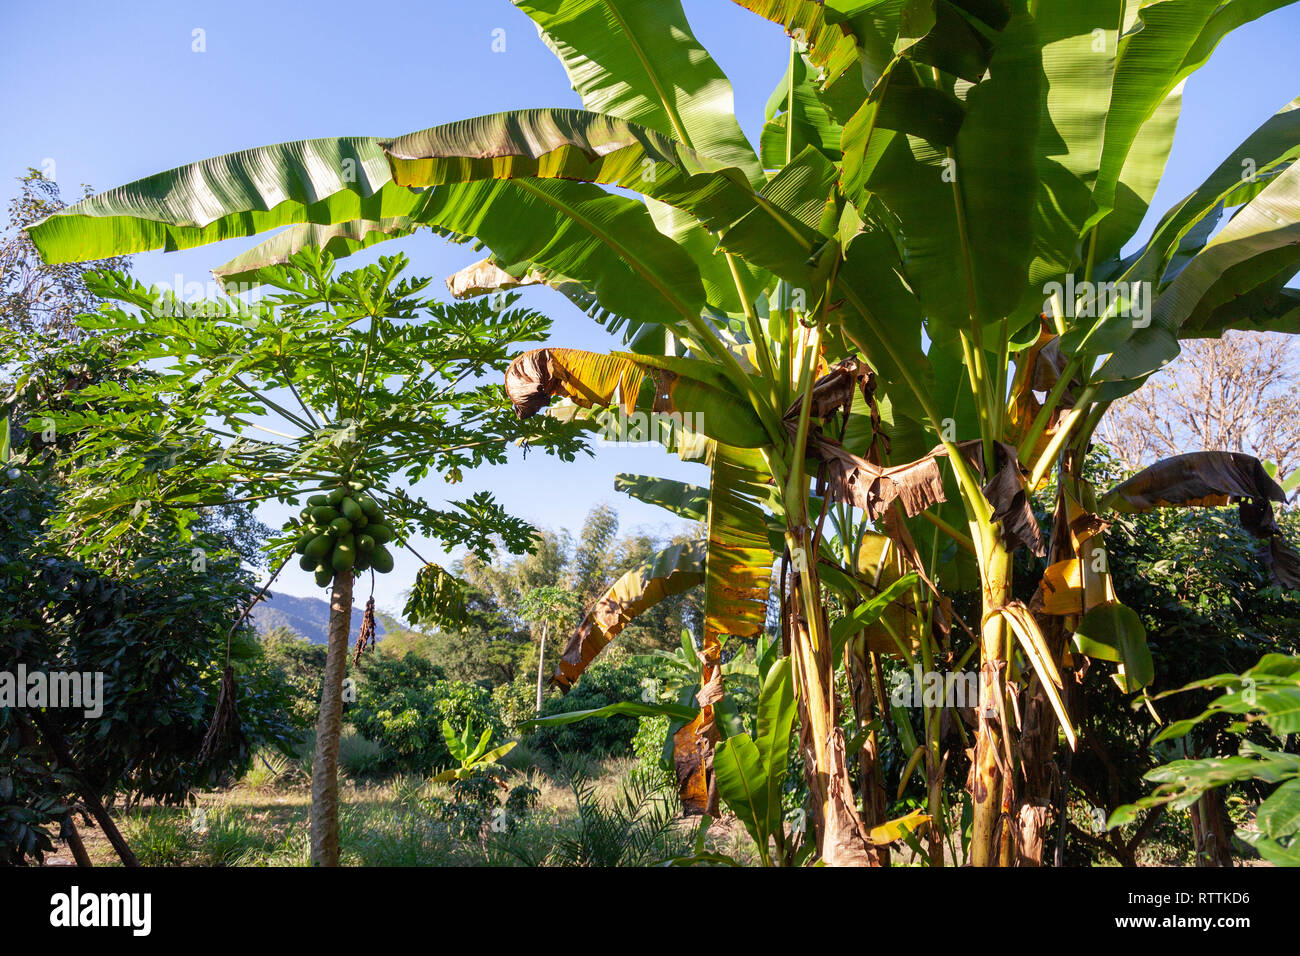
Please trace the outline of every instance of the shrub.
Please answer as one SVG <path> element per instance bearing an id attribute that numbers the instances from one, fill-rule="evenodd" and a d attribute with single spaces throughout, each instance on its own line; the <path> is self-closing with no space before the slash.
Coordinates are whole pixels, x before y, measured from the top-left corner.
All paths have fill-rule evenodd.
<path id="1" fill-rule="evenodd" d="M 639 699 L 642 692 L 640 681 L 644 670 L 629 658 L 612 657 L 606 660 L 599 660 L 585 671 L 579 681 L 566 696 L 549 698 L 543 705 L 543 716 L 599 708 L 613 703 Z M 576 752 L 614 756 L 624 756 L 632 754 L 632 742 L 638 730 L 637 718 L 625 716 L 617 716 L 610 718 L 593 718 L 553 728 L 542 728 L 531 739 L 532 746 L 547 749 L 553 747 L 563 754 Z"/>
<path id="2" fill-rule="evenodd" d="M 487 690 L 477 685 L 447 680 L 441 668 L 413 654 L 397 660 L 376 656 L 369 659 L 358 683 L 357 700 L 347 709 L 347 717 L 360 734 L 377 745 L 378 750 L 373 759 L 372 770 L 425 772 L 454 765 L 441 732 L 441 723 L 446 718 L 455 728 L 471 724 L 478 733 L 490 728 L 497 735 L 504 735 L 505 729 Z"/>

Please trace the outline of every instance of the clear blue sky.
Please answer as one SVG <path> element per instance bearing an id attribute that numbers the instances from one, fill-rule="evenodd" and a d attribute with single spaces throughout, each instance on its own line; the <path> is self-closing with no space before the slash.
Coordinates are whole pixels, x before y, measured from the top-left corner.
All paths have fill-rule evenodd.
<path id="1" fill-rule="evenodd" d="M 527 18 L 506 0 L 362 3 L 228 0 L 23 3 L 1 0 L 0 13 L 0 198 L 7 202 L 26 168 L 50 162 L 67 199 L 79 195 L 82 182 L 101 190 L 201 158 L 272 142 L 337 135 L 392 136 L 465 117 L 513 108 L 580 105 L 561 68 Z M 1191 190 L 1253 129 L 1300 92 L 1300 8 L 1292 6 L 1236 31 L 1188 83 L 1174 152 L 1153 206 L 1153 218 Z M 624 530 L 670 531 L 682 525 L 669 515 L 613 492 L 613 475 L 625 470 L 703 481 L 704 470 L 651 448 L 597 448 L 597 458 L 568 465 L 535 453 L 504 467 L 481 469 L 449 492 L 454 498 L 489 488 L 509 510 L 541 526 L 577 530 L 590 507 L 605 501 L 620 510 Z M 733 81 L 739 121 L 756 143 L 767 96 L 783 73 L 788 47 L 781 30 L 726 0 L 684 0 L 696 34 Z M 178 253 L 137 255 L 135 272 L 143 282 L 170 282 L 178 271 L 189 281 L 208 281 L 208 270 L 258 240 L 245 240 Z M 525 301 L 554 319 L 553 345 L 606 348 L 613 340 L 554 292 L 530 289 Z M 426 235 L 379 246 L 385 254 L 399 249 L 411 257 L 414 273 L 441 277 L 475 260 L 476 254 Z M 418 564 L 407 555 L 376 589 L 377 604 L 396 610 Z M 320 595 L 308 576 L 290 567 L 275 588 L 303 595 Z M 435 505 L 446 496 L 440 483 L 428 481 L 418 488 Z M 260 515 L 269 524 L 281 524 L 290 510 L 267 506 Z M 492 52 L 493 34 L 505 30 L 506 52 Z M 202 30 L 207 52 L 192 52 L 195 29 Z M 426 541 L 416 547 L 432 559 L 439 549 Z"/>

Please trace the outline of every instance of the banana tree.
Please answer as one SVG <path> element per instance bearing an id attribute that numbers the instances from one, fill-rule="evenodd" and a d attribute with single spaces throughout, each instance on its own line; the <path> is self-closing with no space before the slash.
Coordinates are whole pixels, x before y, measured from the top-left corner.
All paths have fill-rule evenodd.
<path id="1" fill-rule="evenodd" d="M 467 293 L 546 284 L 625 336 L 628 352 L 600 359 L 551 349 L 517 367 L 518 411 L 529 416 L 559 393 L 580 405 L 697 413 L 712 454 L 701 710 L 685 734 L 707 779 L 722 638 L 761 630 L 766 578 L 778 551 L 791 567 L 786 592 L 793 671 L 821 854 L 828 864 L 879 860 L 853 799 L 834 710 L 832 643 L 822 597 L 820 514 L 847 504 L 878 524 L 917 576 L 941 539 L 959 548 L 926 582 L 927 616 L 944 590 L 979 587 L 980 698 L 971 777 L 974 865 L 1035 861 L 1022 835 L 1045 821 L 1044 769 L 1061 729 L 1073 743 L 1061 669 L 1077 654 L 1110 646 L 1130 691 L 1142 685 L 1142 639 L 1115 600 L 1105 567 L 1104 522 L 1081 466 L 1104 409 L 1178 354 L 1178 339 L 1243 327 L 1296 331 L 1298 294 L 1285 286 L 1299 265 L 1295 102 L 1282 109 L 1160 222 L 1136 253 L 1123 256 L 1146 213 L 1169 152 L 1185 80 L 1233 28 L 1285 4 L 1284 0 L 836 0 L 741 0 L 793 37 L 756 151 L 738 127 L 728 81 L 696 40 L 678 3 L 646 0 L 516 0 L 563 63 L 586 109 L 523 110 L 472 119 L 398 137 L 304 141 L 247 151 L 179 168 L 92 198 L 31 227 L 33 241 L 50 262 L 196 244 L 291 226 L 216 271 L 236 282 L 310 244 L 339 254 L 423 228 L 486 245 L 492 257 L 452 286 Z M 1063 571 L 1076 566 L 1088 605 L 1061 616 L 1011 600 L 1013 553 L 1023 547 Z M 1058 497 L 1051 536 L 1041 539 L 1027 496 L 1054 477 Z M 1292 559 L 1261 513 L 1269 486 L 1247 500 L 1282 575 Z M 781 521 L 776 548 L 766 533 L 765 512 Z"/>

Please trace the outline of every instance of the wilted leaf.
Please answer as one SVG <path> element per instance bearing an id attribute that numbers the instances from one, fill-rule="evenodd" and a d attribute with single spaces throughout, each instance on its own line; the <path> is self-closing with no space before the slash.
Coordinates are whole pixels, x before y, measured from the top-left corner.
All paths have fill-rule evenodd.
<path id="1" fill-rule="evenodd" d="M 718 795 L 713 773 L 714 747 L 720 736 L 711 716 L 699 712 L 692 721 L 679 729 L 674 736 L 673 750 L 675 771 L 684 813 L 691 815 L 707 814 L 716 818 L 718 814 Z"/>
<path id="2" fill-rule="evenodd" d="M 605 592 L 585 617 L 566 645 L 551 682 L 566 691 L 576 682 L 590 663 L 635 617 L 667 597 L 688 590 L 705 581 L 705 546 L 702 540 L 663 549 L 641 566 L 625 573 Z"/>
<path id="3" fill-rule="evenodd" d="M 1114 488 L 1101 500 L 1101 506 L 1124 512 L 1145 512 L 1158 507 L 1221 506 L 1237 502 L 1242 526 L 1254 536 L 1269 541 L 1264 559 L 1275 579 L 1283 587 L 1300 589 L 1300 555 L 1282 536 L 1274 516 L 1272 504 L 1285 502 L 1286 494 L 1257 457 L 1238 452 L 1202 451 L 1175 456 L 1155 463 Z"/>

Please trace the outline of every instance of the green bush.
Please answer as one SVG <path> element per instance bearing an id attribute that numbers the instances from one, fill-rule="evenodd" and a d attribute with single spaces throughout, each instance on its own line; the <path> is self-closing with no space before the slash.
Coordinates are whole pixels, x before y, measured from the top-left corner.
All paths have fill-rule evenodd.
<path id="1" fill-rule="evenodd" d="M 645 669 L 629 658 L 612 657 L 601 660 L 589 667 L 567 696 L 547 698 L 543 707 L 543 716 L 599 708 L 616 702 L 638 700 L 643 692 L 641 684 Z M 638 730 L 637 718 L 618 716 L 610 718 L 593 718 L 553 728 L 542 728 L 529 740 L 534 749 L 549 750 L 553 748 L 562 753 L 602 754 L 612 756 L 624 756 L 632 754 L 632 742 Z"/>
<path id="2" fill-rule="evenodd" d="M 470 723 L 478 733 L 490 728 L 499 737 L 506 732 L 489 692 L 481 686 L 446 679 L 443 669 L 412 653 L 398 660 L 377 656 L 369 658 L 359 676 L 356 701 L 348 706 L 346 716 L 360 734 L 379 747 L 372 764 L 375 771 L 425 772 L 454 765 L 441 732 L 441 722 L 445 719 L 458 729 Z"/>

